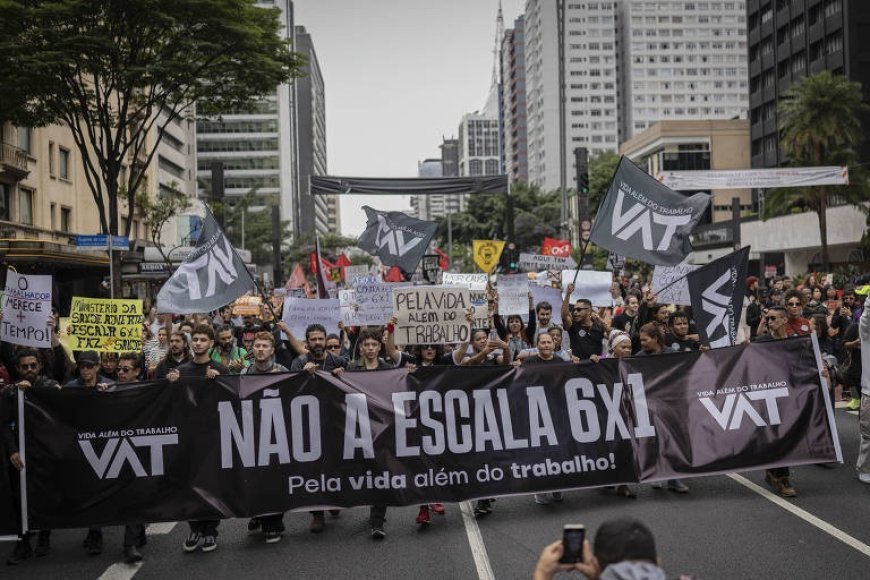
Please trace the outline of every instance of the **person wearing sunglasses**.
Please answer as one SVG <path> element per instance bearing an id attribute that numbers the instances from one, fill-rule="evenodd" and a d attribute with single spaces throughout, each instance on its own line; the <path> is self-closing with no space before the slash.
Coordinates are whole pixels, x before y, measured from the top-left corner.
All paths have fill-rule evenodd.
<path id="1" fill-rule="evenodd" d="M 785 304 L 787 311 L 787 318 L 785 330 L 788 336 L 800 336 L 809 335 L 811 331 L 810 322 L 803 316 L 804 298 L 801 292 L 794 290 L 788 290 L 785 295 Z"/>
<path id="2" fill-rule="evenodd" d="M 19 472 L 24 469 L 24 463 L 18 449 L 17 414 L 17 389 L 32 389 L 61 388 L 56 381 L 44 375 L 42 362 L 39 351 L 32 348 L 22 348 L 15 355 L 15 369 L 19 378 L 17 382 L 2 391 L 3 400 L 0 404 L 0 433 L 12 467 Z M 34 551 L 31 545 L 32 532 L 25 534 L 16 544 L 11 555 L 7 560 L 7 565 L 16 565 L 33 556 L 41 557 L 47 555 L 50 549 L 50 530 L 42 530 L 38 532 L 37 545 Z M 12 478 L 13 485 L 17 485 L 18 477 Z"/>
<path id="3" fill-rule="evenodd" d="M 99 390 L 105 390 L 111 385 L 116 382 L 108 377 L 101 374 L 101 359 L 97 352 L 93 351 L 81 351 L 76 358 L 76 370 L 78 377 L 64 384 L 64 388 L 96 388 Z M 116 362 L 118 360 L 113 357 Z"/>
<path id="4" fill-rule="evenodd" d="M 768 313 L 763 320 L 763 325 L 766 329 L 766 333 L 758 336 L 755 342 L 766 342 L 785 339 L 790 336 L 788 329 L 788 316 L 786 308 L 775 306 L 768 309 Z M 790 469 L 786 467 L 765 470 L 765 479 L 779 495 L 785 498 L 792 498 L 797 496 L 796 492 L 790 482 Z"/>

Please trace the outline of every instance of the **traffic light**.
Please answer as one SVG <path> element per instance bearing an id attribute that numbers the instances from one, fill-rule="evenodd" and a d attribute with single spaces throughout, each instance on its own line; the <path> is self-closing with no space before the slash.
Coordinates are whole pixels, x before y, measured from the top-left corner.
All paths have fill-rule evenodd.
<path id="1" fill-rule="evenodd" d="M 516 273 L 518 270 L 518 257 L 515 244 L 511 242 L 508 245 L 507 253 L 508 255 L 508 269 L 509 273 Z"/>
<path id="2" fill-rule="evenodd" d="M 588 167 L 585 168 L 585 170 L 579 172 L 578 179 L 579 191 L 581 195 L 587 195 L 589 192 L 589 180 Z"/>

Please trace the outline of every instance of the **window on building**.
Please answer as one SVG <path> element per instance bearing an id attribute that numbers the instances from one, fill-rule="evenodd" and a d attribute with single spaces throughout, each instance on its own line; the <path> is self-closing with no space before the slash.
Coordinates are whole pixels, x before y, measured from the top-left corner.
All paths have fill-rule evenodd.
<path id="1" fill-rule="evenodd" d="M 10 221 L 11 217 L 9 213 L 10 209 L 10 200 L 11 186 L 4 183 L 0 183 L 0 220 L 6 221 Z"/>
<path id="2" fill-rule="evenodd" d="M 32 129 L 29 127 L 17 127 L 18 142 L 17 147 L 27 153 L 32 153 Z"/>
<path id="3" fill-rule="evenodd" d="M 67 207 L 61 207 L 60 214 L 60 231 L 66 233 L 71 232 L 71 215 L 72 209 Z"/>
<path id="4" fill-rule="evenodd" d="M 54 232 L 57 228 L 57 221 L 56 223 L 57 217 L 56 212 L 57 208 L 55 203 L 50 203 L 50 227 Z"/>
<path id="5" fill-rule="evenodd" d="M 48 153 L 49 175 L 52 177 L 56 177 L 55 149 L 55 142 L 49 142 Z"/>
<path id="6" fill-rule="evenodd" d="M 59 174 L 60 178 L 65 179 L 70 179 L 70 151 L 62 147 L 59 147 Z"/>
<path id="7" fill-rule="evenodd" d="M 34 225 L 34 218 L 33 214 L 34 206 L 34 191 L 23 187 L 19 189 L 18 203 L 19 215 L 19 222 L 24 225 Z"/>

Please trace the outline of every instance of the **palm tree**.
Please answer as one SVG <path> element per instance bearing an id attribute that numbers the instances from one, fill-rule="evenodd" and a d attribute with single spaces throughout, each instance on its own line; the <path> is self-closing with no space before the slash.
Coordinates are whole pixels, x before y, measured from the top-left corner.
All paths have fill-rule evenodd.
<path id="1" fill-rule="evenodd" d="M 851 186 L 816 186 L 801 188 L 781 188 L 774 190 L 766 201 L 764 217 L 789 212 L 794 206 L 815 210 L 819 223 L 823 271 L 829 271 L 826 212 L 830 195 L 836 194 L 855 204 L 867 200 L 867 181 L 856 161 L 855 147 L 861 142 L 862 132 L 859 114 L 869 109 L 863 101 L 860 83 L 850 81 L 843 76 L 835 76 L 828 70 L 803 79 L 788 90 L 778 104 L 780 146 L 793 166 L 850 165 Z"/>

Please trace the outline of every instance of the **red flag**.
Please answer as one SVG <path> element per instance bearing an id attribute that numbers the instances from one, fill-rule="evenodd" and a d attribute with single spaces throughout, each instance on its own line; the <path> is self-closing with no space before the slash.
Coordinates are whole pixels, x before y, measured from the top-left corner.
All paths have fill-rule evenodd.
<path id="1" fill-rule="evenodd" d="M 340 280 L 345 280 L 345 267 L 352 265 L 352 263 L 343 252 L 340 252 L 335 262 L 336 267 L 340 268 Z"/>
<path id="2" fill-rule="evenodd" d="M 545 255 L 563 257 L 570 257 L 572 248 L 570 240 L 564 240 L 545 237 L 541 249 L 541 254 Z"/>
<path id="3" fill-rule="evenodd" d="M 293 289 L 304 288 L 307 283 L 307 280 L 304 272 L 300 264 L 296 263 L 292 272 L 285 285 L 286 290 Z"/>
<path id="4" fill-rule="evenodd" d="M 405 278 L 398 266 L 392 266 L 384 278 L 385 281 L 390 282 L 406 282 Z"/>
<path id="5" fill-rule="evenodd" d="M 439 261 L 439 265 L 442 271 L 446 271 L 449 266 L 449 256 L 439 248 L 435 247 L 435 253 L 440 257 Z"/>

